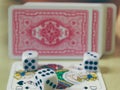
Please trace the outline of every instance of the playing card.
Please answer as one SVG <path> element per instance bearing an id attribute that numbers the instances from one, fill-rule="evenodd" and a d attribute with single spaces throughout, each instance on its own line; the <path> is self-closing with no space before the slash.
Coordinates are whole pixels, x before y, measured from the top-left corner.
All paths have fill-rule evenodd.
<path id="1" fill-rule="evenodd" d="M 115 46 L 115 30 L 116 16 L 116 9 L 117 9 L 115 5 L 113 4 L 105 4 L 106 10 L 107 10 L 106 15 L 106 38 L 105 42 L 106 40 L 105 45 L 105 54 L 110 54 L 114 52 Z"/>
<path id="2" fill-rule="evenodd" d="M 99 4 L 95 6 L 94 5 L 93 12 L 92 16 L 93 14 L 92 19 L 92 36 L 91 40 L 92 44 L 92 51 L 97 52 L 99 53 L 100 57 L 101 57 L 104 52 L 105 42 L 104 37 L 105 39 L 105 33 L 106 25 L 104 21 L 106 17 L 104 16 L 106 15 L 104 6 L 102 5 L 104 4 Z"/>
<path id="3" fill-rule="evenodd" d="M 92 46 L 91 44 L 91 50 L 95 52 L 98 52 L 100 55 L 101 57 L 103 53 L 104 53 L 105 49 L 105 38 L 104 40 L 106 31 L 106 22 L 105 24 L 106 17 L 106 7 L 104 7 L 104 4 L 100 4 L 94 3 L 95 4 L 91 3 L 78 3 L 79 5 L 87 8 L 91 8 L 92 10 L 92 18 L 91 16 L 92 20 L 92 29 L 91 38 L 92 36 L 91 41 Z M 41 6 L 41 3 L 31 2 L 27 2 L 29 3 L 25 3 L 24 5 L 29 6 Z M 49 6 L 49 3 L 45 3 L 48 4 Z M 89 33 L 90 35 L 90 32 Z"/>
<path id="4" fill-rule="evenodd" d="M 59 82 L 61 79 L 66 81 L 66 83 L 65 85 L 65 83 L 65 82 L 61 82 L 64 83 L 64 85 L 59 86 L 61 84 L 58 84 L 58 88 L 59 87 L 61 87 L 61 89 L 54 89 L 57 90 L 75 90 L 73 89 L 80 90 L 84 90 L 85 86 L 88 90 L 106 90 L 105 84 L 104 83 L 103 78 L 100 71 L 97 73 L 91 73 L 91 75 L 93 75 L 92 79 L 90 80 L 83 80 L 82 82 L 81 77 L 82 79 L 84 78 L 88 78 L 84 76 L 89 75 L 89 73 L 85 73 L 85 71 L 76 69 L 74 68 L 72 69 L 68 67 L 73 65 L 75 65 L 73 64 L 79 65 L 78 62 L 72 62 L 72 65 L 71 63 L 63 62 L 65 63 L 59 61 L 56 63 L 57 62 L 52 62 L 57 64 L 56 65 L 62 66 L 62 68 L 57 70 L 56 69 L 56 73 L 61 73 L 57 75 L 62 75 L 61 74 L 63 75 L 59 78 L 59 76 L 58 76 Z M 17 62 L 13 64 L 11 69 L 9 78 L 7 86 L 7 90 L 29 90 L 27 89 L 32 90 L 40 90 L 35 86 L 34 77 L 33 79 L 35 72 L 25 72 L 23 69 L 22 64 L 21 62 Z M 45 65 L 47 64 L 44 62 L 39 62 L 39 64 L 40 66 Z M 63 86 L 67 85 L 66 86 L 68 87 L 66 89 L 62 89 Z M 52 64 L 51 62 L 47 62 L 47 63 Z M 67 70 L 65 73 L 64 70 Z M 75 86 L 78 85 L 80 86 Z M 96 77 L 98 78 L 95 78 Z"/>
<path id="5" fill-rule="evenodd" d="M 91 46 L 92 20 L 92 9 L 88 7 L 81 6 L 78 4 L 74 4 L 70 3 L 72 4 L 41 4 L 41 6 L 25 6 L 21 5 L 13 6 L 9 8 L 9 55 L 14 58 L 20 58 L 21 54 L 26 50 L 36 50 L 39 54 L 40 59 L 80 59 L 84 53 L 84 52 L 89 51 L 91 50 Z"/>

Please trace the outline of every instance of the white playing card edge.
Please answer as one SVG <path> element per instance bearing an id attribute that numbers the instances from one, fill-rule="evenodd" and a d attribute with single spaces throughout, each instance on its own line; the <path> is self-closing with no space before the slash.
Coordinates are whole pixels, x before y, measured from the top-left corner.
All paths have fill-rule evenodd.
<path id="1" fill-rule="evenodd" d="M 8 9 L 8 56 L 11 58 L 15 57 L 14 56 L 12 50 L 13 50 L 12 45 L 12 8 L 10 6 Z"/>
<path id="2" fill-rule="evenodd" d="M 115 28 L 116 30 L 115 26 L 117 13 L 117 6 L 116 5 L 112 3 L 107 3 L 109 4 L 105 4 L 107 10 L 107 7 L 112 7 L 113 9 L 113 17 L 112 28 L 113 26 L 112 31 L 112 47 L 110 51 L 105 51 L 105 54 L 108 55 L 114 53 L 115 49 Z"/>
<path id="3" fill-rule="evenodd" d="M 38 59 L 41 60 L 82 60 L 83 58 L 83 56 L 39 56 Z M 11 58 L 13 59 L 20 60 L 21 60 L 21 56 L 12 56 Z"/>
<path id="4" fill-rule="evenodd" d="M 99 16 L 100 15 L 99 21 L 99 25 L 98 29 L 99 27 L 98 34 L 98 53 L 100 54 L 100 58 L 103 54 L 105 49 L 105 42 L 104 37 L 105 39 L 105 35 L 104 31 L 106 27 L 104 26 L 106 25 L 104 21 L 106 17 L 105 16 L 105 10 L 104 6 L 101 8 L 104 8 L 99 10 L 100 12 Z M 102 37 L 102 38 L 101 39 L 101 37 Z"/>
<path id="5" fill-rule="evenodd" d="M 11 86 L 12 82 L 12 78 L 14 75 L 15 68 L 14 67 L 19 63 L 17 62 L 15 63 L 14 64 L 13 62 L 12 67 L 10 71 L 8 82 L 7 86 L 7 90 L 12 90 L 12 84 Z"/>
<path id="6" fill-rule="evenodd" d="M 91 51 L 92 50 L 91 46 L 92 48 L 92 41 L 91 43 L 92 33 L 92 17 L 91 19 L 92 15 L 92 8 L 89 13 L 89 21 L 88 25 L 89 23 L 88 32 L 88 51 Z M 91 24 L 90 25 L 90 23 L 91 23 Z"/>
<path id="7" fill-rule="evenodd" d="M 106 17 L 105 16 L 105 8 L 103 4 L 102 4 L 98 6 L 93 10 L 95 10 L 99 11 L 99 18 L 98 22 L 99 20 L 98 25 L 99 23 L 98 32 L 98 39 L 97 43 L 98 43 L 97 53 L 99 53 L 99 55 L 101 58 L 104 53 L 105 45 L 105 39 L 104 41 L 105 35 L 104 31 L 105 29 L 105 22 L 104 21 Z"/>
<path id="8" fill-rule="evenodd" d="M 105 84 L 103 76 L 100 72 L 101 72 L 100 68 L 99 67 L 99 71 L 97 75 L 99 76 L 99 80 L 101 81 L 102 86 L 102 90 L 107 90 Z"/>
<path id="9" fill-rule="evenodd" d="M 65 5 L 72 4 L 70 5 L 76 4 L 82 6 L 84 6 L 85 7 L 90 5 L 92 7 L 96 6 L 96 7 L 100 5 L 103 5 L 103 3 L 82 3 L 78 2 L 80 3 L 76 2 L 58 2 L 60 3 L 56 2 L 27 2 L 22 5 L 28 6 L 30 5 L 31 6 L 35 6 L 39 5 L 37 6 L 42 5 L 48 5 L 52 4 L 50 5 L 59 4 Z"/>
<path id="10" fill-rule="evenodd" d="M 48 3 L 41 3 L 40 6 L 35 5 L 34 7 L 32 6 L 27 5 L 29 6 L 25 5 L 27 6 L 24 5 L 13 5 L 8 8 L 11 10 L 12 10 L 16 8 L 19 9 L 25 9 L 23 8 L 29 9 L 76 9 L 80 10 L 78 9 L 83 10 L 91 10 L 91 9 L 84 5 L 77 3 L 68 3 L 70 4 L 66 3 L 54 3 L 56 4 Z M 91 8 L 93 6 L 92 4 Z M 64 8 L 64 6 L 65 6 L 65 7 Z M 55 8 L 55 7 L 56 7 L 57 8 Z"/>

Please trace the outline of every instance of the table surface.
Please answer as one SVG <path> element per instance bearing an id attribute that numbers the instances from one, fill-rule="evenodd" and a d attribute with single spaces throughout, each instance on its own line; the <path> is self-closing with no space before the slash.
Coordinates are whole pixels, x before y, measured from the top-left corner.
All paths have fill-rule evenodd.
<path id="1" fill-rule="evenodd" d="M 13 60 L 8 57 L 8 14 L 7 16 L 8 11 L 8 7 L 13 4 L 18 4 L 12 1 L 14 0 L 0 0 L 0 90 L 6 90 L 7 82 L 8 82 L 9 74 L 11 67 L 14 62 L 16 62 L 16 60 Z M 104 80 L 107 88 L 107 90 L 120 90 L 120 69 L 119 71 L 120 67 L 120 33 L 119 26 L 120 28 L 119 21 L 120 23 L 120 19 L 118 16 L 117 21 L 116 27 L 117 27 L 116 33 L 117 31 L 116 36 L 116 49 L 114 54 L 107 56 L 103 56 L 101 60 L 100 61 L 100 68 L 103 75 Z M 76 62 L 76 63 L 80 61 L 73 60 L 75 61 L 68 61 L 70 62 L 68 63 Z M 62 61 L 61 62 L 69 62 L 64 60 Z M 48 61 L 51 62 L 51 63 L 56 61 L 54 61 Z M 46 62 L 48 62 L 47 59 Z M 44 62 L 46 61 L 41 61 Z M 59 62 L 61 61 L 57 61 L 58 62 Z"/>

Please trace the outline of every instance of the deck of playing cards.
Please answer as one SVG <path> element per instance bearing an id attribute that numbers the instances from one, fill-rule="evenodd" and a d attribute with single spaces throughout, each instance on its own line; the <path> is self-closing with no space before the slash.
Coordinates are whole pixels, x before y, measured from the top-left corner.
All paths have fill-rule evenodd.
<path id="1" fill-rule="evenodd" d="M 9 53 L 10 57 L 15 58 L 20 58 L 23 52 L 27 50 L 36 50 L 39 54 L 39 58 L 42 59 L 78 59 L 82 58 L 84 53 L 87 51 L 91 51 L 98 52 L 100 55 L 112 53 L 114 51 L 115 37 L 115 28 L 116 10 L 116 6 L 113 4 L 102 4 L 82 3 L 27 3 L 23 5 L 19 5 L 11 6 L 9 9 Z"/>

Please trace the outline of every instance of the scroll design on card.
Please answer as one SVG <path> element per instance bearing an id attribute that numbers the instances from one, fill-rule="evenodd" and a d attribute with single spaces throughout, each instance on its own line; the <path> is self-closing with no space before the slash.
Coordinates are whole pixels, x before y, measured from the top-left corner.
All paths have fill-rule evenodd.
<path id="1" fill-rule="evenodd" d="M 45 20 L 40 22 L 40 24 L 32 29 L 32 36 L 37 39 L 43 44 L 48 45 L 53 45 L 58 44 L 65 39 L 69 37 L 70 34 L 69 29 L 64 26 L 59 22 L 51 19 L 47 20 Z"/>
<path id="2" fill-rule="evenodd" d="M 14 53 L 11 53 L 15 56 L 20 56 L 24 50 L 37 50 L 40 56 L 80 56 L 89 48 L 88 45 L 88 36 L 89 18 L 89 11 L 87 10 L 50 10 L 32 9 L 26 9 L 22 10 L 16 9 L 13 11 L 12 18 L 12 23 L 13 27 L 12 34 L 12 46 L 13 46 L 11 51 Z"/>

